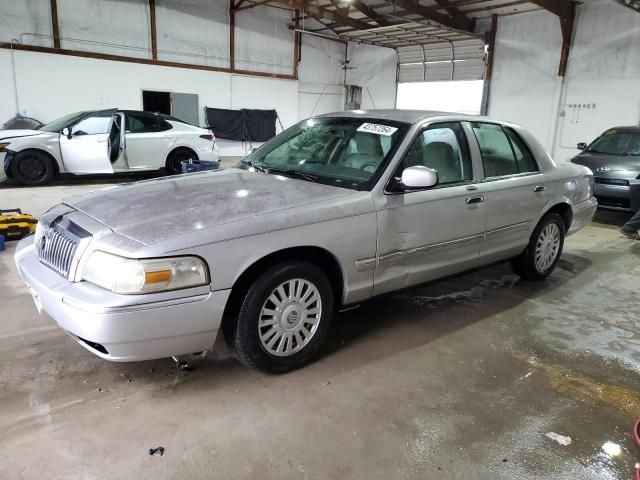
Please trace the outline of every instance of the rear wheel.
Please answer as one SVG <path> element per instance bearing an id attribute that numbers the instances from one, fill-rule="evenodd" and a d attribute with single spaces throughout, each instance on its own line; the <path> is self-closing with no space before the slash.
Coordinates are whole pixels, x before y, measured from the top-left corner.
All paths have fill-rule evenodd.
<path id="1" fill-rule="evenodd" d="M 167 158 L 166 167 L 167 171 L 171 174 L 182 174 L 182 162 L 190 160 L 198 160 L 197 154 L 192 150 L 188 148 L 178 148 L 170 153 L 169 157 Z"/>
<path id="2" fill-rule="evenodd" d="M 532 234 L 529 244 L 523 253 L 512 261 L 512 265 L 514 272 L 526 280 L 540 280 L 546 278 L 552 273 L 556 266 L 562 253 L 565 235 L 565 227 L 564 222 L 561 216 L 555 213 L 549 213 L 541 220 Z"/>
<path id="3" fill-rule="evenodd" d="M 265 272 L 249 287 L 240 308 L 237 320 L 228 333 L 227 341 L 234 350 L 242 363 L 257 370 L 272 373 L 282 373 L 299 367 L 308 362 L 317 351 L 325 337 L 334 314 L 334 296 L 330 283 L 322 270 L 313 264 L 301 261 L 283 263 L 273 266 Z"/>
<path id="4" fill-rule="evenodd" d="M 51 180 L 55 172 L 54 164 L 50 157 L 45 153 L 35 150 L 27 150 L 18 153 L 12 161 L 11 166 L 11 173 L 14 179 L 25 185 L 34 186 L 46 184 Z"/>

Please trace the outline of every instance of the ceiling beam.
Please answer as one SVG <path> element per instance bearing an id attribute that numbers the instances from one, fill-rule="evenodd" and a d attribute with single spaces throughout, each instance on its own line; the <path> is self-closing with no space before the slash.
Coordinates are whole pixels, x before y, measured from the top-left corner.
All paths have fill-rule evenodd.
<path id="1" fill-rule="evenodd" d="M 469 24 L 475 26 L 474 22 L 462 12 L 454 5 L 449 2 L 449 0 L 434 0 L 439 6 L 444 7 L 447 12 L 453 19 L 462 24 Z"/>
<path id="2" fill-rule="evenodd" d="M 416 0 L 387 0 L 388 2 L 409 12 L 415 14 L 422 16 L 424 19 L 431 20 L 451 29 L 461 30 L 466 32 L 473 33 L 475 26 L 475 21 L 464 16 L 464 20 L 457 18 L 438 12 L 438 9 L 443 7 L 429 7 L 422 5 Z"/>
<path id="3" fill-rule="evenodd" d="M 310 4 L 304 0 L 275 0 L 271 3 L 278 3 L 299 11 L 317 20 L 328 20 L 334 23 L 354 28 L 360 30 L 365 30 L 373 27 L 372 25 L 360 20 L 354 19 L 348 16 L 343 15 L 335 10 L 331 10 L 322 6 Z"/>
<path id="4" fill-rule="evenodd" d="M 569 0 L 531 0 L 533 3 L 550 12 L 553 13 L 562 19 L 568 19 L 573 11 L 572 4 Z"/>
<path id="5" fill-rule="evenodd" d="M 392 24 L 385 19 L 382 15 L 378 14 L 373 8 L 366 4 L 361 0 L 351 0 L 351 4 L 353 7 L 373 20 L 380 26 L 388 26 Z"/>

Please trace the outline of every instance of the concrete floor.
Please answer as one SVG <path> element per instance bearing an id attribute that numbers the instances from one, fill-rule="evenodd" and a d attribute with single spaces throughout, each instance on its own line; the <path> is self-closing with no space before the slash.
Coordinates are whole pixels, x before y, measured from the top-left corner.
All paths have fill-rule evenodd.
<path id="1" fill-rule="evenodd" d="M 640 320 L 637 312 L 640 244 L 621 238 L 615 229 L 626 217 L 600 214 L 594 224 L 568 240 L 559 268 L 546 283 L 521 283 L 505 264 L 413 291 L 374 301 L 338 317 L 320 359 L 304 369 L 282 376 L 265 376 L 239 366 L 221 343 L 214 354 L 194 362 L 194 371 L 179 371 L 170 359 L 129 364 L 108 363 L 89 353 L 60 331 L 46 314 L 39 316 L 12 263 L 13 245 L 0 254 L 0 289 L 3 301 L 0 328 L 0 478 L 10 479 L 196 479 L 209 478 L 224 479 L 628 479 L 640 453 L 629 434 L 633 420 L 640 415 Z M 38 214 L 64 196 L 98 187 L 64 183 L 55 187 L 0 189 L 0 204 Z M 544 435 L 551 432 L 572 438 L 572 444 L 563 446 Z M 621 446 L 621 453 L 614 457 L 601 449 L 607 441 Z M 149 456 L 148 449 L 163 445 L 164 457 Z"/>

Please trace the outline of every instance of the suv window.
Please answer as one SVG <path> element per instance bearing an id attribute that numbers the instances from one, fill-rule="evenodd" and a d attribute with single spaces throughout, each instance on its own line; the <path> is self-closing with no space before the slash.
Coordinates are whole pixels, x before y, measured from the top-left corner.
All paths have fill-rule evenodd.
<path id="1" fill-rule="evenodd" d="M 539 171 L 532 153 L 516 132 L 496 124 L 473 122 L 471 125 L 482 155 L 485 177 L 497 177 Z"/>
<path id="2" fill-rule="evenodd" d="M 159 130 L 158 125 L 158 120 L 156 115 L 142 112 L 125 112 L 125 130 L 129 133 L 139 133 L 156 132 Z"/>
<path id="3" fill-rule="evenodd" d="M 449 122 L 430 125 L 417 137 L 409 148 L 396 173 L 395 177 L 400 177 L 405 168 L 418 165 L 430 167 L 438 172 L 438 185 L 458 183 L 472 179 L 472 166 L 468 146 L 464 132 L 460 123 L 456 122 Z"/>

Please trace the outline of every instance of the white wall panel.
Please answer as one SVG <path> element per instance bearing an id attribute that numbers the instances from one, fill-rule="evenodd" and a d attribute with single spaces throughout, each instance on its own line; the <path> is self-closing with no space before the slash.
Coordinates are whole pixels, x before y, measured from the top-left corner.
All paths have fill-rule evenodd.
<path id="1" fill-rule="evenodd" d="M 229 23 L 228 0 L 212 0 L 205 2 L 201 0 L 156 0 L 156 20 L 158 51 L 158 58 L 162 60 L 229 68 Z"/>
<path id="2" fill-rule="evenodd" d="M 235 75 L 231 75 L 231 104 L 229 108 L 236 109 L 246 108 L 251 109 L 276 109 L 281 122 L 286 128 L 296 123 L 298 118 L 298 81 Z M 280 131 L 279 124 L 276 131 Z"/>
<path id="3" fill-rule="evenodd" d="M 235 63 L 236 69 L 285 74 L 292 74 L 294 33 L 288 27 L 291 22 L 292 15 L 291 11 L 261 6 L 238 12 L 236 16 L 235 54 Z"/>
<path id="4" fill-rule="evenodd" d="M 557 110 L 557 102 L 560 86 L 557 76 L 562 40 L 558 17 L 546 11 L 533 12 L 499 18 L 496 40 L 494 66 L 488 112 L 492 117 L 517 123 L 529 129 L 548 150 L 552 150 L 554 117 Z"/>
<path id="5" fill-rule="evenodd" d="M 0 0 L 0 41 L 5 42 L 9 42 L 13 39 L 29 44 L 43 46 L 53 46 L 53 41 L 49 38 L 52 34 L 50 0 Z M 32 34 L 43 35 L 43 37 L 23 34 Z"/>
<path id="6" fill-rule="evenodd" d="M 144 58 L 151 58 L 149 5 L 147 0 L 58 0 L 58 15 L 62 48 L 121 55 Z"/>
<path id="7" fill-rule="evenodd" d="M 397 55 L 394 49 L 361 44 L 349 43 L 348 57 L 351 61 L 347 73 L 347 84 L 359 85 L 363 87 L 362 98 L 362 109 L 381 108 L 395 108 Z"/>
<path id="8" fill-rule="evenodd" d="M 345 45 L 341 43 L 315 36 L 305 34 L 301 35 L 302 49 L 301 61 L 299 65 L 299 84 L 298 115 L 299 119 L 330 112 L 340 111 L 344 109 L 344 73 L 343 64 L 345 56 Z M 315 27 L 307 22 L 306 29 Z"/>

